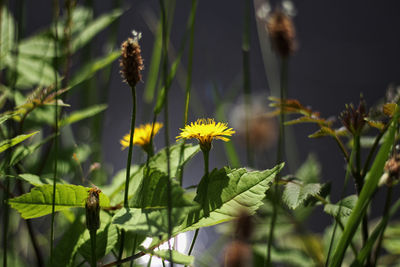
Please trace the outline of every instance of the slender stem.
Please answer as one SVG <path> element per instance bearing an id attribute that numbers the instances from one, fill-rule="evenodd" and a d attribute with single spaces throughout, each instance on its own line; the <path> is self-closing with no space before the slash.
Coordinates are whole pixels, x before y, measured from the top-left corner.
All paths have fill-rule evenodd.
<path id="1" fill-rule="evenodd" d="M 58 43 L 58 24 L 59 8 L 57 0 L 53 0 L 53 9 L 54 31 L 55 36 L 54 41 L 54 51 L 55 55 L 53 63 L 54 72 L 54 76 L 55 82 L 54 81 L 55 95 L 55 111 L 54 115 L 55 125 L 54 150 L 55 160 L 54 161 L 53 187 L 52 194 L 52 205 L 51 222 L 50 245 L 50 256 L 51 262 L 53 265 L 53 253 L 54 231 L 55 210 L 56 188 L 57 173 L 58 141 L 58 83 L 58 75 L 57 71 L 58 67 L 57 53 Z"/>
<path id="2" fill-rule="evenodd" d="M 360 140 L 360 136 L 359 134 L 355 134 L 353 140 L 354 144 L 355 156 L 355 171 L 353 174 L 355 180 L 357 195 L 359 195 L 362 189 L 363 185 L 363 183 L 361 171 L 361 151 Z M 366 212 L 363 217 L 362 220 L 362 235 L 363 247 L 366 245 L 368 238 L 369 233 L 368 228 L 368 212 Z M 370 262 L 369 263 L 370 260 L 368 256 L 367 262 L 367 266 L 369 266 Z"/>
<path id="3" fill-rule="evenodd" d="M 202 149 L 204 161 L 204 179 L 207 179 L 208 181 L 209 171 L 209 150 L 204 149 L 203 151 Z M 199 228 L 197 229 L 196 230 L 194 236 L 192 240 L 192 242 L 189 249 L 188 255 L 191 255 L 193 249 L 199 233 L 200 228 Z M 208 187 L 208 183 L 207 181 L 207 185 Z"/>
<path id="4" fill-rule="evenodd" d="M 192 0 L 192 6 L 188 26 L 190 30 L 189 50 L 188 57 L 187 77 L 186 84 L 185 101 L 184 116 L 184 120 L 183 127 L 187 126 L 188 116 L 189 107 L 192 79 L 193 56 L 194 46 L 194 30 L 195 18 L 198 1 L 196 0 Z M 181 163 L 183 159 L 184 153 L 185 141 L 183 141 L 181 146 L 179 162 Z M 181 166 L 179 173 L 179 180 L 181 187 L 183 182 L 183 174 L 184 166 Z"/>
<path id="5" fill-rule="evenodd" d="M 244 23 L 243 32 L 242 47 L 243 69 L 243 84 L 245 103 L 245 128 L 246 152 L 247 164 L 252 167 L 254 167 L 254 161 L 252 148 L 250 143 L 249 126 L 250 111 L 251 101 L 250 95 L 251 95 L 250 70 L 250 10 L 250 0 L 246 0 L 244 10 Z"/>
<path id="6" fill-rule="evenodd" d="M 384 218 L 389 216 L 390 209 L 390 205 L 392 201 L 393 189 L 393 188 L 391 185 L 388 189 L 386 197 L 383 215 L 383 219 Z M 374 255 L 372 259 L 373 260 L 373 264 L 370 266 L 377 266 L 377 264 L 381 247 L 383 241 L 385 229 L 385 227 L 381 230 L 381 232 L 376 248 Z M 384 225 L 386 226 L 387 224 Z M 372 257 L 367 257 L 370 258 Z"/>
<path id="7" fill-rule="evenodd" d="M 131 87 L 132 99 L 132 110 L 131 123 L 130 132 L 129 147 L 127 163 L 126 170 L 125 193 L 124 194 L 124 207 L 127 208 L 129 207 L 128 202 L 129 185 L 130 179 L 130 169 L 132 162 L 132 158 L 133 144 L 134 134 L 136 115 L 136 89 L 133 85 L 133 87 Z M 118 260 L 121 260 L 123 254 L 125 239 L 125 231 L 123 228 L 121 231 L 120 248 L 118 258 Z"/>
<path id="8" fill-rule="evenodd" d="M 135 234 L 134 236 L 133 245 L 132 251 L 132 255 L 134 255 L 136 250 L 137 236 L 139 235 Z M 133 267 L 134 260 L 132 260 L 130 264 L 130 267 Z"/>
<path id="9" fill-rule="evenodd" d="M 168 34 L 167 23 L 166 12 L 164 0 L 159 0 L 161 10 L 162 32 L 162 48 L 164 57 L 163 60 L 163 81 L 165 88 L 165 100 L 164 113 L 165 135 L 165 141 L 167 161 L 167 194 L 168 228 L 168 241 L 169 255 L 171 267 L 174 265 L 172 258 L 172 251 L 171 247 L 170 240 L 172 236 L 172 193 L 170 176 L 171 172 L 170 159 L 169 131 L 168 118 L 168 93 L 169 89 L 168 74 L 168 58 L 167 35 Z"/>
<path id="10" fill-rule="evenodd" d="M 90 230 L 91 249 L 91 267 L 95 267 L 97 266 L 96 251 L 96 234 L 97 230 Z"/>
<path id="11" fill-rule="evenodd" d="M 271 223 L 269 231 L 267 249 L 267 259 L 264 266 L 271 266 L 271 252 L 275 226 L 277 218 L 278 209 L 279 201 L 279 187 L 280 173 L 278 173 L 275 178 L 275 184 L 273 193 L 272 197 L 273 205 L 273 211 L 271 219 Z M 285 130 L 284 126 L 285 116 L 283 108 L 283 105 L 281 105 L 280 109 L 279 131 L 278 144 L 277 159 L 276 163 L 278 164 L 281 163 L 284 157 L 285 147 Z M 280 95 L 281 101 L 284 102 L 287 96 L 288 68 L 288 58 L 282 58 L 281 66 L 280 79 L 280 86 L 281 84 Z"/>

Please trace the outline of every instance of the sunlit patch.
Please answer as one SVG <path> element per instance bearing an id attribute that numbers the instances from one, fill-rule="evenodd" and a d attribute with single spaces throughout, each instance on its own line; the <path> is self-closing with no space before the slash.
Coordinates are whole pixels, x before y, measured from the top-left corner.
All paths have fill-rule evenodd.
<path id="1" fill-rule="evenodd" d="M 179 252 L 183 253 L 187 253 L 188 243 L 187 233 L 183 233 L 178 235 L 174 238 L 170 239 L 170 245 L 171 247 Z M 155 267 L 164 266 L 162 265 L 162 261 L 160 258 L 153 256 L 152 259 L 151 256 L 146 254 L 146 255 L 138 259 L 137 262 L 141 264 L 147 264 L 151 258 L 151 264 L 150 266 Z M 148 248 L 152 242 L 152 238 L 148 237 L 143 241 L 141 245 L 146 248 Z M 162 250 L 169 249 L 169 247 L 168 242 L 164 242 L 163 244 L 159 246 L 159 249 Z M 176 247 L 175 244 L 175 240 L 176 242 Z"/>

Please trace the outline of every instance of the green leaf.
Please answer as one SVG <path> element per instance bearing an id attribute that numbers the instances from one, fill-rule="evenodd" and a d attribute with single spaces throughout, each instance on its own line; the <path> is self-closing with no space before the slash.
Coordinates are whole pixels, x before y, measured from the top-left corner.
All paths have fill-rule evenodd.
<path id="1" fill-rule="evenodd" d="M 276 264 L 284 264 L 284 266 L 315 266 L 315 262 L 307 255 L 298 250 L 292 249 L 277 249 L 273 247 L 271 250 L 271 260 Z M 265 262 L 266 256 L 267 246 L 258 244 L 252 247 L 255 254 L 262 256 Z"/>
<path id="2" fill-rule="evenodd" d="M 21 179 L 35 186 L 39 186 L 47 184 L 51 184 L 53 183 L 53 179 L 51 178 L 43 178 L 33 174 L 27 173 L 23 173 L 25 174 L 19 174 L 17 178 Z M 61 179 L 57 179 L 57 183 L 66 184 L 67 184 L 67 182 Z"/>
<path id="3" fill-rule="evenodd" d="M 133 197 L 129 202 L 130 208 L 121 210 L 114 216 L 113 221 L 118 227 L 126 230 L 130 230 L 136 233 L 157 236 L 168 232 L 168 194 L 167 189 L 168 177 L 166 174 L 155 169 L 150 169 L 149 172 L 134 192 Z M 181 224 L 185 216 L 196 204 L 194 203 L 184 195 L 184 191 L 175 180 L 170 180 L 171 184 L 173 226 Z"/>
<path id="4" fill-rule="evenodd" d="M 145 102 L 149 103 L 153 100 L 157 83 L 157 81 L 159 70 L 161 60 L 162 48 L 162 31 L 161 24 L 159 24 L 157 30 L 154 43 L 153 48 L 152 54 L 149 66 L 149 70 L 147 76 L 146 83 L 145 81 L 144 98 Z"/>
<path id="5" fill-rule="evenodd" d="M 316 159 L 315 155 L 311 154 L 307 157 L 307 159 L 306 160 L 297 171 L 295 175 L 295 177 L 300 179 L 301 180 L 305 183 L 315 183 L 319 182 L 321 174 L 321 167 L 320 163 Z"/>
<path id="6" fill-rule="evenodd" d="M 294 209 L 295 209 L 299 206 L 310 197 L 318 195 L 321 189 L 321 185 L 317 183 L 313 183 L 305 184 L 301 181 L 290 181 L 285 187 L 282 198 L 289 208 Z"/>
<path id="7" fill-rule="evenodd" d="M 14 19 L 8 10 L 6 6 L 7 5 L 2 5 L 0 27 L 1 40 L 0 51 L 0 70 L 5 67 L 4 66 L 5 60 L 9 55 L 14 46 L 15 23 Z"/>
<path id="8" fill-rule="evenodd" d="M 395 140 L 395 136 L 398 124 L 398 119 L 400 115 L 398 106 L 396 108 L 395 113 L 383 143 L 379 150 L 371 167 L 365 178 L 365 183 L 361 191 L 357 202 L 348 220 L 343 233 L 335 250 L 332 259 L 331 266 L 339 267 L 341 264 L 346 250 L 356 230 L 360 223 L 361 219 L 365 212 L 368 206 L 374 192 L 378 184 L 378 182 L 383 172 L 384 165 L 387 160 Z"/>
<path id="9" fill-rule="evenodd" d="M 192 256 L 186 255 L 179 252 L 175 250 L 164 250 L 166 249 L 160 250 L 151 250 L 140 247 L 140 250 L 144 252 L 158 257 L 164 260 L 170 261 L 170 256 L 172 253 L 172 261 L 177 264 L 187 265 L 192 266 L 194 263 L 194 257 Z"/>
<path id="10" fill-rule="evenodd" d="M 52 205 L 53 185 L 41 185 L 33 188 L 29 193 L 10 199 L 9 202 L 12 208 L 16 209 L 24 219 L 34 218 L 46 215 L 52 213 Z M 60 184 L 56 186 L 55 211 L 59 211 L 77 207 L 84 207 L 90 188 L 74 185 L 62 185 Z M 100 192 L 100 207 L 109 207 L 109 200 L 107 196 Z"/>
<path id="11" fill-rule="evenodd" d="M 89 118 L 103 111 L 107 108 L 107 104 L 99 104 L 101 105 L 96 105 L 86 108 L 82 110 L 72 112 L 71 114 L 60 121 L 60 127 L 66 126 L 66 125 L 74 123 L 84 119 Z"/>
<path id="12" fill-rule="evenodd" d="M 40 59 L 32 57 L 25 55 L 19 55 L 17 64 L 15 64 L 15 59 L 10 55 L 6 57 L 5 62 L 10 69 L 16 70 L 18 74 L 17 87 L 28 87 L 36 85 L 41 86 L 48 86 L 54 83 L 55 77 L 54 69 L 51 64 L 47 62 L 44 58 Z M 57 79 L 60 80 L 60 77 Z"/>
<path id="13" fill-rule="evenodd" d="M 244 169 L 232 169 L 226 168 L 218 170 L 213 170 L 209 175 L 209 181 L 206 189 L 199 186 L 206 186 L 206 183 L 199 183 L 198 194 L 206 192 L 206 196 L 198 195 L 195 198 L 202 200 L 202 208 L 188 214 L 184 222 L 178 227 L 173 230 L 173 236 L 180 233 L 218 224 L 227 221 L 237 218 L 239 210 L 246 209 L 250 214 L 254 214 L 257 209 L 264 204 L 262 200 L 265 198 L 265 193 L 269 188 L 278 172 L 282 169 L 284 164 L 282 163 L 269 170 L 248 172 Z M 206 212 L 210 213 L 208 217 L 204 216 Z"/>
<path id="14" fill-rule="evenodd" d="M 334 204 L 329 203 L 324 206 L 324 211 L 329 214 L 335 217 L 346 217 L 350 215 L 355 205 L 358 198 L 357 195 L 351 195 L 339 201 L 338 203 Z M 339 215 L 339 211 L 340 209 L 340 213 Z"/>
<path id="15" fill-rule="evenodd" d="M 21 55 L 25 57 L 30 57 L 40 59 L 48 59 L 48 61 L 55 56 L 54 41 L 53 37 L 47 32 L 44 32 L 22 40 L 19 45 L 18 52 Z M 58 55 L 61 55 L 60 51 L 58 51 Z"/>
<path id="16" fill-rule="evenodd" d="M 114 10 L 97 18 L 84 27 L 82 31 L 78 33 L 76 37 L 73 37 L 72 43 L 71 46 L 71 51 L 74 52 L 85 45 L 96 36 L 99 32 L 103 30 L 122 15 L 123 14 L 123 10 L 119 9 L 114 9 Z"/>
<path id="17" fill-rule="evenodd" d="M 8 149 L 9 148 L 14 146 L 22 142 L 28 138 L 38 133 L 40 131 L 38 131 L 28 134 L 23 134 L 15 137 L 11 139 L 1 141 L 0 144 L 0 153 Z"/>
<path id="18" fill-rule="evenodd" d="M 113 51 L 104 56 L 97 59 L 95 59 L 89 62 L 78 70 L 76 74 L 72 77 L 70 81 L 69 86 L 71 88 L 89 79 L 95 75 L 98 71 L 104 68 L 115 61 L 120 55 L 120 51 Z"/>

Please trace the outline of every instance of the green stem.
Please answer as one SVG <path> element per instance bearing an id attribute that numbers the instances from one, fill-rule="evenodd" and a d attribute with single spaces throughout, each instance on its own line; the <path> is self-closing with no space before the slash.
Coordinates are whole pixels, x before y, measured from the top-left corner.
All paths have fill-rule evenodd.
<path id="1" fill-rule="evenodd" d="M 165 141 L 167 161 L 167 195 L 168 227 L 168 238 L 169 258 L 171 267 L 174 265 L 172 258 L 172 251 L 171 247 L 170 240 L 172 236 L 172 197 L 171 180 L 170 174 L 171 170 L 170 161 L 170 151 L 169 136 L 168 113 L 168 93 L 169 89 L 168 74 L 168 55 L 167 38 L 168 34 L 166 12 L 164 0 L 159 0 L 161 12 L 162 30 L 162 48 L 164 57 L 163 58 L 163 81 L 165 88 L 164 118 L 165 130 Z"/>
<path id="2" fill-rule="evenodd" d="M 381 231 L 374 255 L 372 259 L 373 261 L 372 267 L 373 266 L 377 266 L 377 264 L 381 247 L 383 241 L 385 229 L 387 224 L 384 224 L 383 228 Z M 383 215 L 383 218 L 389 217 L 390 207 L 391 201 L 392 203 L 393 188 L 391 185 L 388 189 L 386 197 Z M 369 258 L 371 261 L 371 257 L 367 257 L 367 261 Z"/>
<path id="3" fill-rule="evenodd" d="M 242 47 L 243 69 L 243 84 L 245 103 L 245 127 L 246 153 L 247 163 L 250 167 L 254 167 L 254 161 L 252 148 L 250 142 L 249 127 L 249 123 L 251 100 L 250 96 L 251 94 L 250 71 L 250 10 L 250 0 L 246 0 L 244 10 L 244 23 L 243 32 Z"/>
<path id="4" fill-rule="evenodd" d="M 124 207 L 127 208 L 129 207 L 128 202 L 129 185 L 130 179 L 130 169 L 132 162 L 133 143 L 136 115 L 136 89 L 133 85 L 133 87 L 131 87 L 132 99 L 132 111 L 131 122 L 130 133 L 129 146 L 127 163 L 126 170 L 125 192 L 124 195 Z M 121 260 L 123 254 L 125 239 L 125 230 L 121 230 L 120 248 L 118 256 L 118 260 Z"/>
<path id="5" fill-rule="evenodd" d="M 96 254 L 96 234 L 97 230 L 90 230 L 89 233 L 90 231 L 91 248 L 91 267 L 96 267 L 97 263 Z"/>
<path id="6" fill-rule="evenodd" d="M 209 173 L 209 150 L 204 149 L 203 151 L 202 149 L 204 161 L 204 178 L 208 180 Z M 200 228 L 196 229 L 196 230 L 189 249 L 188 255 L 191 255 L 193 249 L 199 233 Z M 207 182 L 207 188 L 208 186 L 208 181 Z"/>
<path id="7" fill-rule="evenodd" d="M 134 239 L 132 251 L 132 255 L 134 255 L 136 250 L 137 236 L 139 235 L 135 234 L 134 237 Z M 130 267 L 133 267 L 134 260 L 132 260 L 130 264 Z"/>
<path id="8" fill-rule="evenodd" d="M 185 102 L 184 115 L 184 119 L 183 128 L 187 125 L 188 118 L 188 114 L 190 98 L 192 79 L 193 56 L 194 44 L 194 30 L 195 18 L 198 1 L 196 0 L 192 0 L 192 4 L 191 13 L 190 13 L 188 26 L 190 30 L 189 50 L 188 57 L 187 78 L 186 83 Z M 183 141 L 181 146 L 179 162 L 181 163 L 183 159 L 184 149 L 185 145 L 185 141 Z M 179 173 L 179 180 L 181 187 L 183 182 L 183 173 L 184 167 L 181 165 Z"/>
<path id="9" fill-rule="evenodd" d="M 267 252 L 267 258 L 265 266 L 271 266 L 271 253 L 274 231 L 275 226 L 277 218 L 279 199 L 279 187 L 280 173 L 277 173 L 275 180 L 275 184 L 272 198 L 273 202 L 273 211 L 271 219 L 271 223 L 268 237 Z M 282 162 L 283 160 L 285 148 L 285 130 L 284 126 L 285 116 L 283 108 L 283 105 L 281 105 L 280 110 L 279 131 L 278 144 L 277 159 L 276 163 L 278 164 Z M 282 58 L 281 66 L 280 79 L 280 86 L 281 84 L 280 95 L 281 101 L 284 102 L 287 96 L 288 69 L 288 58 Z"/>
<path id="10" fill-rule="evenodd" d="M 58 81 L 58 75 L 57 71 L 58 67 L 57 53 L 58 43 L 58 24 L 59 8 L 57 0 L 53 0 L 53 10 L 54 30 L 55 34 L 54 45 L 54 51 L 55 55 L 53 64 L 55 80 L 54 86 L 55 88 L 55 111 L 54 115 L 55 125 L 54 150 L 55 155 L 54 166 L 53 180 L 52 201 L 51 225 L 50 242 L 50 256 L 51 262 L 53 265 L 53 254 L 54 232 L 55 210 L 56 186 L 57 174 L 58 140 Z"/>

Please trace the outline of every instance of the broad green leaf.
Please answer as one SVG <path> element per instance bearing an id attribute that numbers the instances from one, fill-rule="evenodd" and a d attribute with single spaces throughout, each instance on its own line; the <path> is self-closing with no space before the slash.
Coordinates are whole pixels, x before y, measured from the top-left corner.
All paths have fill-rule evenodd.
<path id="1" fill-rule="evenodd" d="M 16 69 L 18 73 L 17 87 L 26 87 L 35 85 L 44 86 L 48 86 L 54 83 L 55 78 L 55 74 L 52 65 L 43 59 L 39 59 L 24 55 L 20 55 L 18 58 L 17 66 L 13 57 L 11 56 L 7 56 L 5 62 L 7 66 L 14 70 Z M 57 78 L 60 80 L 60 77 Z"/>
<path id="2" fill-rule="evenodd" d="M 198 193 L 195 199 L 200 199 L 202 205 L 201 209 L 189 213 L 183 223 L 172 231 L 174 235 L 184 232 L 194 230 L 200 228 L 214 225 L 237 218 L 239 211 L 245 209 L 251 214 L 254 214 L 257 209 L 264 204 L 262 200 L 265 198 L 265 193 L 270 187 L 277 173 L 283 168 L 283 163 L 271 169 L 260 171 L 248 172 L 244 169 L 232 169 L 226 168 L 218 170 L 213 170 L 209 175 L 209 180 L 208 184 L 203 183 L 199 184 Z M 205 213 L 209 213 L 209 217 L 205 217 Z M 206 192 L 206 195 L 200 195 Z M 207 185 L 207 190 L 204 189 Z"/>
<path id="3" fill-rule="evenodd" d="M 54 264 L 48 264 L 48 266 L 69 266 L 67 267 L 73 266 L 74 257 L 78 249 L 79 245 L 79 240 L 86 230 L 86 226 L 82 223 L 80 219 L 76 219 L 68 228 L 64 233 L 54 249 Z"/>
<path id="4" fill-rule="evenodd" d="M 85 45 L 96 36 L 99 32 L 103 30 L 122 15 L 124 11 L 120 9 L 116 9 L 112 11 L 97 18 L 84 27 L 82 31 L 73 38 L 71 46 L 71 51 L 74 52 Z"/>
<path id="5" fill-rule="evenodd" d="M 9 148 L 14 146 L 22 142 L 28 138 L 38 133 L 40 131 L 38 131 L 28 134 L 24 134 L 20 135 L 8 140 L 4 140 L 0 142 L 0 153 L 8 149 Z"/>
<path id="6" fill-rule="evenodd" d="M 194 257 L 192 256 L 186 255 L 179 252 L 175 250 L 171 250 L 172 257 L 172 261 L 177 264 L 187 265 L 192 266 L 194 263 Z M 164 260 L 170 261 L 170 250 L 162 249 L 164 250 L 150 250 L 142 247 L 139 249 L 146 253 L 156 256 Z"/>
<path id="7" fill-rule="evenodd" d="M 295 177 L 300 179 L 301 180 L 306 183 L 315 183 L 319 182 L 321 174 L 321 167 L 320 163 L 316 159 L 315 155 L 311 154 L 307 157 L 307 159 L 306 160 L 297 171 L 295 175 Z"/>
<path id="8" fill-rule="evenodd" d="M 119 211 L 113 218 L 113 222 L 117 227 L 133 231 L 140 234 L 144 234 L 152 236 L 157 236 L 168 232 L 168 194 L 167 190 L 168 176 L 162 172 L 155 169 L 150 169 L 148 174 L 144 174 L 147 176 L 138 187 L 129 203 L 130 208 Z M 171 184 L 173 226 L 179 225 L 187 214 L 196 204 L 194 203 L 184 195 L 184 191 L 175 180 L 170 180 Z"/>
<path id="9" fill-rule="evenodd" d="M 100 70 L 104 68 L 115 61 L 120 55 L 120 51 L 113 51 L 104 56 L 97 59 L 95 59 L 91 61 L 79 69 L 76 74 L 72 77 L 69 83 L 69 87 L 71 88 L 79 84 L 92 77 Z"/>
<path id="10" fill-rule="evenodd" d="M 296 181 L 289 181 L 287 185 L 285 187 L 282 198 L 283 200 L 289 208 L 294 209 L 295 209 L 299 206 L 310 197 L 318 195 L 321 189 L 321 185 L 319 183 L 315 183 L 305 184 L 301 181 L 294 180 Z"/>
<path id="11" fill-rule="evenodd" d="M 99 261 L 112 250 L 116 244 L 118 240 L 118 232 L 116 226 L 110 223 L 106 224 L 102 222 L 100 229 L 97 230 L 96 237 L 96 257 Z M 85 231 L 84 235 L 82 235 L 78 244 L 79 248 L 78 251 L 89 263 L 91 258 L 91 245 L 89 232 Z"/>
<path id="12" fill-rule="evenodd" d="M 43 60 L 44 59 L 48 59 L 48 61 L 55 56 L 54 41 L 53 37 L 47 32 L 44 32 L 28 38 L 24 39 L 20 42 L 18 50 L 19 54 L 25 57 L 30 57 L 39 59 Z M 58 55 L 61 55 L 60 51 L 58 51 Z"/>
<path id="13" fill-rule="evenodd" d="M 350 215 L 353 209 L 358 198 L 356 195 L 352 195 L 345 198 L 338 202 L 339 203 L 333 204 L 329 203 L 324 206 L 324 211 L 329 214 L 335 217 L 346 217 Z M 339 215 L 339 211 L 340 209 L 340 213 Z"/>
<path id="14" fill-rule="evenodd" d="M 66 125 L 71 124 L 84 119 L 89 118 L 103 111 L 107 108 L 107 105 L 103 104 L 99 105 L 95 105 L 84 109 L 83 110 L 75 111 L 70 114 L 66 117 L 61 120 L 59 125 L 62 127 Z"/>
<path id="15" fill-rule="evenodd" d="M 33 188 L 29 193 L 10 199 L 9 202 L 12 208 L 16 209 L 24 219 L 34 218 L 46 215 L 52 213 L 52 205 L 53 185 L 41 185 Z M 90 188 L 76 185 L 62 185 L 60 184 L 56 186 L 55 211 L 59 211 L 76 207 L 84 207 Z M 102 193 L 100 195 L 100 207 L 109 207 L 109 200 L 107 196 Z"/>
<path id="16" fill-rule="evenodd" d="M 398 124 L 398 119 L 400 115 L 398 106 L 396 109 L 384 141 L 380 148 L 370 169 L 365 178 L 365 183 L 361 191 L 357 202 L 348 220 L 343 233 L 334 252 L 330 266 L 339 267 L 342 263 L 345 252 L 365 212 L 368 206 L 374 192 L 378 184 L 378 182 L 383 172 L 383 169 L 395 140 L 395 136 Z"/>
<path id="17" fill-rule="evenodd" d="M 0 25 L 0 34 L 1 34 L 0 38 L 1 42 L 0 49 L 0 71 L 4 66 L 5 60 L 9 55 L 14 46 L 15 21 L 5 5 L 4 6 L 3 4 L 1 12 L 2 10 Z"/>
<path id="18" fill-rule="evenodd" d="M 178 173 L 180 167 L 184 165 L 200 150 L 198 145 L 185 144 L 182 157 L 182 162 L 179 162 L 179 159 L 181 151 L 181 142 L 180 142 L 170 147 L 170 171 L 171 177 L 176 177 Z M 104 191 L 109 195 L 112 200 L 113 204 L 121 203 L 123 200 L 123 194 L 126 176 L 126 169 L 123 169 L 116 174 L 112 180 L 112 185 L 105 187 Z M 139 166 L 134 166 L 135 169 L 131 170 L 131 179 L 129 192 L 132 197 L 137 191 L 139 186 L 142 182 L 143 176 L 144 165 Z M 151 158 L 149 163 L 149 167 L 158 170 L 162 172 L 167 173 L 166 151 L 164 148 Z"/>

